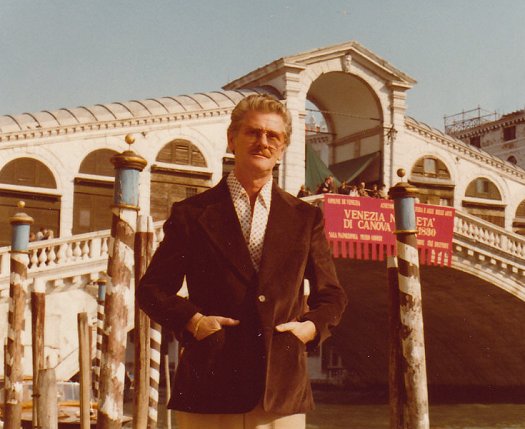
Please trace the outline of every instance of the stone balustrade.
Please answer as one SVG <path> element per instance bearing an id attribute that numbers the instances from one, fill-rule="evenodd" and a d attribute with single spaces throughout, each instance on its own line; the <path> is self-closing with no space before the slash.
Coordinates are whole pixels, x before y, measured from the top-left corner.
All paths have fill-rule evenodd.
<path id="1" fill-rule="evenodd" d="M 29 254 L 28 281 L 31 283 L 44 282 L 46 290 L 55 286 L 62 286 L 68 283 L 81 284 L 96 280 L 102 273 L 106 271 L 108 254 L 110 246 L 110 229 L 68 237 L 39 241 L 30 243 L 28 248 Z M 1 247 L 0 252 L 0 298 L 8 296 L 10 272 L 10 247 Z M 155 223 L 156 239 L 158 243 L 163 239 L 162 222 Z M 84 281 L 80 280 L 85 277 Z"/>
<path id="2" fill-rule="evenodd" d="M 515 263 L 525 265 L 525 237 L 515 234 L 481 219 L 460 211 L 456 211 L 454 230 L 455 241 L 469 242 L 469 245 L 486 249 L 491 251 L 495 256 L 500 255 L 508 259 L 516 259 Z"/>

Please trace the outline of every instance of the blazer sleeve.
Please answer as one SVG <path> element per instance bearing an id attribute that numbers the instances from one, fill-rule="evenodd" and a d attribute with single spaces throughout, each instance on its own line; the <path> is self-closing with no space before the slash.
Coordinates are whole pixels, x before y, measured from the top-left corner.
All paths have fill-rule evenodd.
<path id="1" fill-rule="evenodd" d="M 310 282 L 310 293 L 308 299 L 308 311 L 303 315 L 302 320 L 310 320 L 315 324 L 317 332 L 316 338 L 308 345 L 308 349 L 313 349 L 331 335 L 331 329 L 338 325 L 347 303 L 347 297 L 338 280 L 330 250 L 325 236 L 323 215 L 320 209 L 316 208 L 315 218 L 313 223 L 310 248 L 306 267 L 305 276 Z"/>
<path id="2" fill-rule="evenodd" d="M 139 307 L 152 319 L 175 333 L 177 337 L 181 338 L 188 320 L 199 310 L 190 301 L 177 295 L 182 286 L 188 265 L 189 233 L 184 214 L 184 208 L 179 204 L 174 204 L 171 215 L 164 225 L 165 236 L 155 253 L 145 274 L 142 278 L 136 291 L 136 297 Z"/>

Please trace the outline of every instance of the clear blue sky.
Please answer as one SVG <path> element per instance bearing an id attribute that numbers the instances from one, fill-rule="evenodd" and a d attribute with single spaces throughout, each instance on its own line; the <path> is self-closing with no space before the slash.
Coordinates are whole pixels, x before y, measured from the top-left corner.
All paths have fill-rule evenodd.
<path id="1" fill-rule="evenodd" d="M 443 129 L 443 116 L 480 106 L 488 110 L 504 113 L 525 108 L 525 0 L 347 0 L 184 0 L 76 0 L 0 0 L 0 114 L 13 114 L 137 99 L 185 94 L 219 89 L 231 80 L 281 57 L 350 40 L 356 40 L 418 81 L 417 85 L 408 93 L 408 114 L 437 128 Z"/>

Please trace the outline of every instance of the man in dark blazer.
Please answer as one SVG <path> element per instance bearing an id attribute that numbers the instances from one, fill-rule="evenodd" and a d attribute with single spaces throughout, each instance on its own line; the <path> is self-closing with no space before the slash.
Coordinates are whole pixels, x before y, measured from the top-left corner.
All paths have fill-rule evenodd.
<path id="1" fill-rule="evenodd" d="M 272 170 L 290 142 L 291 120 L 289 112 L 278 100 L 266 95 L 252 95 L 242 100 L 233 111 L 228 133 L 228 144 L 235 156 L 234 171 L 212 189 L 173 205 L 171 215 L 164 225 L 165 236 L 137 290 L 138 304 L 150 317 L 174 332 L 184 348 L 177 370 L 169 404 L 177 413 L 179 427 L 212 429 L 297 428 L 305 428 L 304 413 L 314 408 L 306 363 L 306 350 L 316 348 L 338 323 L 346 304 L 346 297 L 338 281 L 323 229 L 323 217 L 320 209 L 303 202 L 280 189 L 272 180 Z M 177 295 L 185 278 L 189 295 L 187 299 Z M 304 278 L 309 279 L 309 297 L 305 305 Z"/>

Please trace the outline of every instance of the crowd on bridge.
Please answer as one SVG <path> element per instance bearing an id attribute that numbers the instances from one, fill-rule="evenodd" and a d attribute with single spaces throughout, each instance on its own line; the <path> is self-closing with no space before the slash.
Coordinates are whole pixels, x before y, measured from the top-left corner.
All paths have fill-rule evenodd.
<path id="1" fill-rule="evenodd" d="M 317 195 L 331 193 L 353 196 L 368 197 L 383 199 L 388 199 L 388 193 L 385 185 L 383 184 L 379 185 L 375 183 L 368 187 L 364 181 L 357 181 L 349 184 L 347 181 L 342 181 L 339 186 L 336 185 L 333 176 L 327 176 L 322 183 L 318 185 L 318 186 L 314 194 L 310 189 L 305 186 L 307 185 L 302 185 L 297 195 L 298 198 L 300 198 L 312 195 Z"/>

